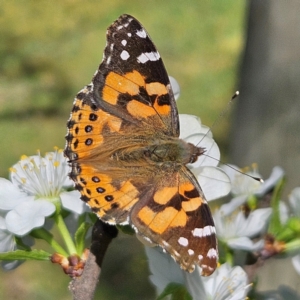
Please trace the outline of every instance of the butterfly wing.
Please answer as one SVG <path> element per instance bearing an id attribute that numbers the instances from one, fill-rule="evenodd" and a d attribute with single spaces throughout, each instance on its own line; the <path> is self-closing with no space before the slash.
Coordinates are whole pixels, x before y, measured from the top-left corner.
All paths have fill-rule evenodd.
<path id="1" fill-rule="evenodd" d="M 217 244 L 214 225 L 210 210 L 208 206 L 203 193 L 198 183 L 191 172 L 187 168 L 183 166 L 179 172 L 171 173 L 167 172 L 161 177 L 159 182 L 147 191 L 136 204 L 131 211 L 130 217 L 132 224 L 139 234 L 149 239 L 163 248 L 180 264 L 181 268 L 190 272 L 194 270 L 196 264 L 202 268 L 202 275 L 210 275 L 216 268 L 218 257 Z"/>
<path id="2" fill-rule="evenodd" d="M 104 57 L 99 69 L 93 78 L 94 92 L 94 96 L 93 100 L 96 105 L 116 116 L 122 118 L 123 122 L 133 124 L 138 127 L 155 127 L 166 134 L 173 136 L 179 136 L 179 125 L 177 108 L 168 76 L 160 55 L 142 25 L 134 18 L 128 15 L 122 15 L 108 28 L 107 35 L 107 45 L 104 52 Z"/>

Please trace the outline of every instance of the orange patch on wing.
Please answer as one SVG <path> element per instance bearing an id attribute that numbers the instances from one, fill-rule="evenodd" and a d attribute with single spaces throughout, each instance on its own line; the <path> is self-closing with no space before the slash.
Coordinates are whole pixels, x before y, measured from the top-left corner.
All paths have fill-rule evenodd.
<path id="1" fill-rule="evenodd" d="M 114 72 L 110 72 L 107 76 L 105 80 L 105 86 L 102 93 L 102 98 L 107 102 L 114 105 L 117 103 L 118 97 L 120 93 L 127 93 L 131 95 L 135 95 L 139 93 L 140 85 L 144 85 L 144 81 L 142 76 L 137 72 L 128 73 L 124 75 L 121 75 Z"/>
<path id="2" fill-rule="evenodd" d="M 136 100 L 131 100 L 127 105 L 127 109 L 129 113 L 133 116 L 137 118 L 147 118 L 156 114 L 156 112 L 153 108 L 142 103 Z"/>
<path id="3" fill-rule="evenodd" d="M 149 225 L 153 220 L 156 214 L 156 213 L 149 208 L 150 207 L 145 206 L 138 212 L 138 216 L 145 225 Z"/>
<path id="4" fill-rule="evenodd" d="M 164 233 L 169 226 L 170 226 L 171 220 L 175 220 L 174 219 L 178 213 L 176 209 L 172 207 L 168 207 L 166 208 L 162 211 L 158 213 L 157 213 L 153 211 L 148 207 L 144 207 L 139 211 L 138 216 L 141 220 L 146 225 L 153 231 L 156 233 L 160 234 Z"/>
<path id="5" fill-rule="evenodd" d="M 113 185 L 105 183 L 107 184 L 105 184 L 100 181 L 98 185 L 99 186 L 95 187 L 94 185 L 92 189 L 91 188 L 87 188 L 90 190 L 90 194 L 88 195 L 85 190 L 85 187 L 83 191 L 87 196 L 95 198 L 99 198 L 100 199 L 107 195 L 111 195 L 116 192 L 116 188 Z M 98 187 L 106 190 L 102 193 L 97 192 L 97 188 Z M 108 202 L 104 200 L 106 204 Z"/>
<path id="6" fill-rule="evenodd" d="M 185 182 L 185 183 L 180 184 L 179 189 L 179 193 L 182 195 L 184 195 L 184 192 L 189 191 L 191 191 L 195 188 L 193 184 L 189 182 Z"/>
<path id="7" fill-rule="evenodd" d="M 119 92 L 113 88 L 109 86 L 106 85 L 103 89 L 102 94 L 102 99 L 107 102 L 113 105 L 116 105 L 118 100 Z"/>
<path id="8" fill-rule="evenodd" d="M 195 198 L 192 198 L 187 201 L 182 202 L 182 207 L 186 212 L 193 211 L 199 208 L 201 205 L 203 201 L 201 201 L 203 200 L 199 197 Z"/>
<path id="9" fill-rule="evenodd" d="M 149 95 L 163 95 L 168 93 L 166 86 L 164 84 L 157 82 L 152 82 L 147 84 L 146 85 L 146 90 Z"/>
<path id="10" fill-rule="evenodd" d="M 111 130 L 115 132 L 119 132 L 121 127 L 122 120 L 121 119 L 114 116 L 109 115 L 107 122 L 108 125 Z"/>
<path id="11" fill-rule="evenodd" d="M 127 182 L 123 182 L 120 190 L 122 192 L 125 194 L 132 193 L 132 192 L 134 193 L 134 197 L 136 197 L 137 196 L 139 192 L 136 188 L 130 181 L 125 181 Z"/>
<path id="12" fill-rule="evenodd" d="M 186 225 L 187 221 L 187 217 L 186 213 L 182 210 L 180 210 L 172 222 L 171 221 L 170 227 L 184 227 Z"/>
<path id="13" fill-rule="evenodd" d="M 101 184 L 102 181 L 100 181 L 97 186 L 93 185 L 92 193 L 90 197 L 95 198 L 99 204 L 93 199 L 91 199 L 93 204 L 88 203 L 94 207 L 103 208 L 110 207 L 112 203 L 119 203 L 119 209 L 123 209 L 130 210 L 133 205 L 139 200 L 138 195 L 138 191 L 129 181 L 123 182 L 120 189 L 116 189 L 113 185 L 109 184 Z M 96 189 L 98 187 L 100 187 L 106 190 L 104 193 L 98 193 Z M 104 197 L 108 195 L 113 196 L 113 201 L 108 201 Z M 102 213 L 103 216 L 106 213 Z"/>
<path id="14" fill-rule="evenodd" d="M 153 106 L 156 111 L 161 115 L 167 115 L 170 113 L 171 109 L 170 105 L 166 104 L 162 105 L 158 105 L 158 100 L 159 96 L 166 95 L 168 94 L 168 91 L 165 85 L 161 83 L 157 82 L 153 82 L 146 85 L 146 90 L 149 95 L 157 95 L 157 97 L 155 101 Z"/>
<path id="15" fill-rule="evenodd" d="M 153 198 L 156 203 L 164 205 L 164 204 L 168 203 L 173 196 L 177 193 L 177 187 L 166 187 L 162 189 L 157 191 L 154 195 Z"/>
<path id="16" fill-rule="evenodd" d="M 129 79 L 131 81 L 135 83 L 140 86 L 145 86 L 145 80 L 143 76 L 137 71 L 135 71 L 127 73 L 123 76 Z"/>
<path id="17" fill-rule="evenodd" d="M 80 177 L 82 177 L 87 181 L 91 181 L 94 176 L 99 178 L 100 179 L 99 184 L 102 183 L 108 184 L 112 182 L 112 178 L 109 176 L 105 174 L 99 173 L 99 170 L 96 169 L 91 166 L 87 165 L 81 165 L 81 168 Z"/>
<path id="18" fill-rule="evenodd" d="M 76 140 L 76 137 L 74 143 L 71 143 L 70 146 L 71 150 L 76 152 L 78 154 L 78 158 L 81 158 L 88 155 L 91 151 L 91 150 L 97 146 L 98 146 L 103 143 L 103 136 L 101 135 L 86 135 L 86 137 L 81 137 L 78 139 L 78 143 Z M 92 141 L 92 145 L 91 143 L 89 146 L 85 143 L 88 139 Z M 83 130 L 83 128 L 80 128 L 80 130 Z"/>
<path id="19" fill-rule="evenodd" d="M 172 107 L 168 104 L 160 105 L 158 105 L 157 100 L 157 98 L 154 104 L 154 109 L 161 115 L 166 115 L 170 114 L 171 108 Z"/>
<path id="20" fill-rule="evenodd" d="M 166 230 L 170 225 L 170 221 L 175 219 L 175 218 L 178 213 L 178 212 L 175 208 L 171 207 L 167 207 L 162 211 L 156 214 L 155 217 L 152 222 L 148 225 L 151 230 L 157 233 L 161 234 L 166 231 Z"/>

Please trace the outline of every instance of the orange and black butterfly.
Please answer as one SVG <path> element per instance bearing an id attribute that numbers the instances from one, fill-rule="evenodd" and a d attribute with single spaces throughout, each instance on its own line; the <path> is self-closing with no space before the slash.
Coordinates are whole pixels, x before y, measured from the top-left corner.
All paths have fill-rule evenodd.
<path id="1" fill-rule="evenodd" d="M 81 194 L 81 199 L 88 204 L 100 219 L 111 224 L 131 224 L 138 234 L 160 246 L 173 257 L 183 270 L 192 272 L 197 264 L 202 268 L 202 275 L 210 275 L 216 268 L 218 257 L 216 234 L 212 217 L 199 183 L 186 165 L 194 162 L 205 150 L 179 139 L 179 118 L 173 93 L 168 76 L 160 55 L 143 26 L 132 16 L 122 14 L 107 30 L 107 44 L 104 51 L 104 57 L 90 84 L 86 86 L 77 94 L 68 124 L 67 145 L 64 153 L 69 159 L 72 170 L 70 175 Z"/>

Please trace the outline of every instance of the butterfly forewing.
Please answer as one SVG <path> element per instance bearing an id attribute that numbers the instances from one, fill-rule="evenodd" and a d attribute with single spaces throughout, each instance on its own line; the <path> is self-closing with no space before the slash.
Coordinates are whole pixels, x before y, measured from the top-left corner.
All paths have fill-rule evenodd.
<path id="1" fill-rule="evenodd" d="M 140 122 L 152 125 L 156 123 L 160 126 L 161 130 L 170 135 L 179 136 L 178 115 L 174 97 L 170 84 L 169 79 L 161 58 L 159 54 L 146 31 L 136 19 L 128 15 L 123 15 L 107 29 L 107 45 L 104 52 L 104 58 L 93 80 L 95 92 L 95 101 L 101 107 L 133 123 Z"/>
<path id="2" fill-rule="evenodd" d="M 67 143 L 65 153 L 69 159 L 72 170 L 70 174 L 82 196 L 82 198 L 103 221 L 113 224 L 130 223 L 139 234 L 159 245 L 174 258 L 181 268 L 190 272 L 198 265 L 202 268 L 202 275 L 210 275 L 217 266 L 217 244 L 212 217 L 201 188 L 193 175 L 185 166 L 204 151 L 194 146 L 195 154 L 189 153 L 191 147 L 179 138 L 179 125 L 177 109 L 167 73 L 159 54 L 146 31 L 136 19 L 128 15 L 122 15 L 108 28 L 106 45 L 102 62 L 91 83 L 79 92 L 75 99 L 68 125 Z"/>

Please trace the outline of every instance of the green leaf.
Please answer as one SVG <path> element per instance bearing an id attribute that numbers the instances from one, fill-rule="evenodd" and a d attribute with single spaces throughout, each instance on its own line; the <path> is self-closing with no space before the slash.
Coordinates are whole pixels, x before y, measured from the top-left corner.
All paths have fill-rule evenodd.
<path id="1" fill-rule="evenodd" d="M 157 300 L 161 300 L 170 295 L 171 296 L 171 300 L 192 300 L 192 298 L 191 296 L 184 285 L 177 283 L 172 283 L 168 284 L 162 293 L 158 296 Z"/>
<path id="2" fill-rule="evenodd" d="M 48 231 L 44 228 L 37 228 L 39 229 L 35 229 L 32 231 L 30 233 L 31 236 L 37 239 L 41 239 L 46 241 L 55 251 L 67 257 L 68 255 L 68 254 L 58 243 L 54 238 L 53 234 Z"/>
<path id="3" fill-rule="evenodd" d="M 16 236 L 15 237 L 15 241 L 18 247 L 18 249 L 29 251 L 31 250 L 31 248 L 23 242 L 21 238 Z"/>
<path id="4" fill-rule="evenodd" d="M 277 238 L 278 240 L 288 242 L 292 240 L 300 237 L 300 222 L 299 218 L 295 217 L 290 217 L 289 219 L 282 229 L 280 233 L 278 233 Z"/>
<path id="5" fill-rule="evenodd" d="M 285 178 L 282 178 L 277 184 L 273 193 L 271 201 L 272 213 L 272 214 L 269 225 L 268 232 L 274 236 L 278 236 L 276 235 L 281 232 L 283 226 L 282 225 L 280 221 L 280 216 L 279 205 L 281 197 L 283 187 L 285 183 Z"/>
<path id="6" fill-rule="evenodd" d="M 85 238 L 87 233 L 89 229 L 92 225 L 92 224 L 85 222 L 83 222 L 79 227 L 76 232 L 75 235 L 75 244 L 77 251 L 77 253 L 80 257 L 85 247 Z"/>
<path id="7" fill-rule="evenodd" d="M 89 218 L 91 219 L 92 223 L 95 223 L 98 219 L 97 215 L 94 213 L 89 213 Z"/>
<path id="8" fill-rule="evenodd" d="M 258 199 L 257 198 L 255 195 L 250 195 L 247 200 L 247 203 L 251 211 L 257 208 Z"/>
<path id="9" fill-rule="evenodd" d="M 12 251 L 10 252 L 0 253 L 0 260 L 41 260 L 45 261 L 50 259 L 51 254 L 42 250 L 38 250 L 34 249 L 30 251 L 20 250 Z"/>
<path id="10" fill-rule="evenodd" d="M 135 234 L 135 232 L 133 228 L 129 225 L 117 225 L 117 228 L 121 231 L 126 234 L 131 235 Z"/>
<path id="11" fill-rule="evenodd" d="M 300 219 L 297 217 L 292 217 L 288 220 L 287 225 L 295 234 L 296 235 L 300 236 Z"/>

